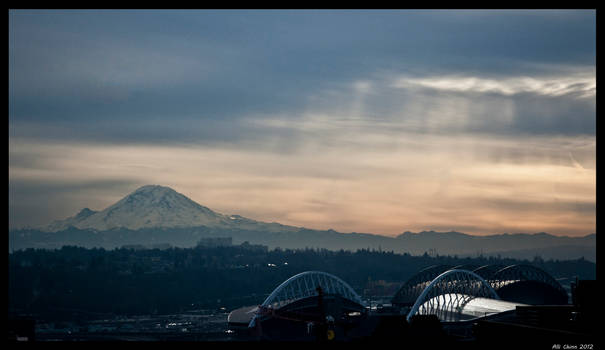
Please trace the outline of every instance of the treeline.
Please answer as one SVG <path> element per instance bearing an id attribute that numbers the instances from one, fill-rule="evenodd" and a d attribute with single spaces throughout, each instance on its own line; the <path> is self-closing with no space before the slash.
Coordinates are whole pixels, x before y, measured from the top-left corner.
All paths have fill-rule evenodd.
<path id="1" fill-rule="evenodd" d="M 210 248 L 205 247 L 136 250 L 123 248 L 110 250 L 67 246 L 54 250 L 28 249 L 9 253 L 9 313 L 30 314 L 39 318 L 62 317 L 97 317 L 103 315 L 156 314 L 174 313 L 195 309 L 224 307 L 228 310 L 245 305 L 259 304 L 277 286 L 292 275 L 309 270 L 324 271 L 338 276 L 360 292 L 369 281 L 383 280 L 402 283 L 418 271 L 430 265 L 443 264 L 455 265 L 468 264 L 480 265 L 491 264 L 531 264 L 544 270 L 556 278 L 595 279 L 596 265 L 584 259 L 565 261 L 544 261 L 538 258 L 528 261 L 490 257 L 462 258 L 447 256 L 412 255 L 365 249 L 354 251 L 333 251 L 322 249 L 278 249 L 268 250 L 242 245 L 237 246 Z"/>

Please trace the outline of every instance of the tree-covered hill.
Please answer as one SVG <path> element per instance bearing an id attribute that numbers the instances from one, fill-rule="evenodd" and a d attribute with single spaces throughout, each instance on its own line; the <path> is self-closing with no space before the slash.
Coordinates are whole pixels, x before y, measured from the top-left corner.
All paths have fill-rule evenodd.
<path id="1" fill-rule="evenodd" d="M 437 264 L 473 264 L 477 265 L 530 263 L 546 271 L 556 278 L 595 279 L 596 264 L 583 259 L 563 261 L 535 259 L 527 261 L 489 257 L 463 258 L 448 256 L 410 255 L 378 250 L 336 251 L 312 249 L 269 249 L 247 244 L 233 246 L 210 248 L 128 249 L 124 248 L 109 250 L 67 246 L 54 250 L 31 249 L 21 250 L 9 254 L 9 313 L 32 314 L 39 318 L 60 317 L 95 317 L 112 314 L 159 314 L 179 312 L 192 309 L 224 307 L 228 309 L 261 303 L 268 294 L 283 281 L 295 274 L 310 270 L 324 271 L 340 277 L 361 294 L 370 281 L 382 280 L 393 283 L 402 283 L 422 268 Z"/>

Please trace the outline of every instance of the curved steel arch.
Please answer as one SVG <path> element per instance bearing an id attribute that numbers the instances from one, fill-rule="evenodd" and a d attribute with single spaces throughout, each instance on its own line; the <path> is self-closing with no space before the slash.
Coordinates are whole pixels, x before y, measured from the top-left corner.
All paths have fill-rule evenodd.
<path id="1" fill-rule="evenodd" d="M 494 289 L 497 290 L 509 284 L 521 281 L 535 281 L 547 284 L 567 296 L 567 291 L 551 276 L 543 270 L 531 265 L 519 264 L 505 267 L 494 273 L 490 281 Z"/>
<path id="2" fill-rule="evenodd" d="M 493 275 L 500 270 L 506 267 L 506 265 L 496 264 L 487 264 L 489 265 L 484 265 L 473 270 L 473 272 L 479 275 L 486 280 L 489 281 L 493 279 Z"/>
<path id="3" fill-rule="evenodd" d="M 363 306 L 365 305 L 360 296 L 345 282 L 339 278 L 329 273 L 318 271 L 306 271 L 293 276 L 288 279 L 278 286 L 265 300 L 261 305 L 261 307 L 277 309 L 300 299 L 317 295 L 316 288 L 320 286 L 325 294 L 336 294 L 355 302 Z"/>
<path id="4" fill-rule="evenodd" d="M 479 265 L 473 264 L 462 264 L 453 267 L 450 269 L 455 269 L 472 271 L 480 267 Z"/>
<path id="5" fill-rule="evenodd" d="M 471 271 L 452 269 L 441 274 L 429 283 L 417 299 L 408 314 L 406 318 L 409 322 L 411 317 L 420 311 L 423 314 L 438 314 L 459 315 L 463 306 L 471 300 L 478 297 L 490 298 L 500 300 L 500 298 L 493 288 L 480 276 Z"/>
<path id="6" fill-rule="evenodd" d="M 406 281 L 395 294 L 392 299 L 392 304 L 403 305 L 412 305 L 417 299 L 422 292 L 431 281 L 444 272 L 451 269 L 453 265 L 432 265 L 421 270 Z"/>

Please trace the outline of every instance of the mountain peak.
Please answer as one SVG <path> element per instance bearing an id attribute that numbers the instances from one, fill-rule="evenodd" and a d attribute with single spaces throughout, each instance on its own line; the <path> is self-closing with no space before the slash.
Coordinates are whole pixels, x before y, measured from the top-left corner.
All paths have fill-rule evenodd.
<path id="1" fill-rule="evenodd" d="M 220 226 L 225 225 L 229 220 L 225 215 L 219 214 L 197 203 L 169 187 L 157 185 L 145 185 L 132 192 L 114 204 L 101 211 L 96 212 L 86 208 L 82 209 L 76 216 L 52 223 L 47 229 L 51 231 L 57 231 L 72 226 L 82 229 L 88 228 L 102 230 L 117 228 L 139 229 L 153 227 L 168 227 Z"/>
<path id="2" fill-rule="evenodd" d="M 173 193 L 177 193 L 176 191 L 169 187 L 158 185 L 144 185 L 135 190 L 132 194 L 137 193 L 149 193 L 164 194 L 172 192 Z"/>
<path id="3" fill-rule="evenodd" d="M 413 238 L 430 237 L 435 237 L 439 236 L 448 237 L 453 237 L 470 236 L 467 234 L 455 231 L 443 232 L 439 232 L 432 230 L 428 231 L 422 231 L 418 233 L 410 232 L 411 231 L 406 231 L 395 237 L 401 239 L 415 237 Z"/>
<path id="4" fill-rule="evenodd" d="M 177 196 L 180 194 L 171 188 L 158 185 L 146 185 L 141 187 L 140 187 L 123 198 L 134 197 L 141 200 L 144 199 L 148 199 L 159 198 L 167 196 Z"/>
<path id="5" fill-rule="evenodd" d="M 124 228 L 135 230 L 150 228 L 180 228 L 205 226 L 211 228 L 235 228 L 249 230 L 261 230 L 267 232 L 298 231 L 298 228 L 272 223 L 260 222 L 237 215 L 226 215 L 214 212 L 210 209 L 199 204 L 182 194 L 169 187 L 157 185 L 146 185 L 138 188 L 115 203 L 101 211 L 95 211 L 85 208 L 76 215 L 63 220 L 57 220 L 40 230 L 54 232 L 65 230 L 70 227 L 103 231 Z"/>
<path id="6" fill-rule="evenodd" d="M 208 208 L 201 205 L 180 193 L 169 187 L 157 185 L 145 185 L 135 190 L 113 205 L 106 209 L 112 211 L 125 208 L 136 208 L 159 209 L 177 211 L 187 209 L 203 212 L 204 214 L 213 216 L 218 214 Z"/>
<path id="7" fill-rule="evenodd" d="M 88 208 L 83 208 L 76 216 L 76 218 L 81 220 L 86 218 L 96 213 L 96 211 L 94 211 Z"/>

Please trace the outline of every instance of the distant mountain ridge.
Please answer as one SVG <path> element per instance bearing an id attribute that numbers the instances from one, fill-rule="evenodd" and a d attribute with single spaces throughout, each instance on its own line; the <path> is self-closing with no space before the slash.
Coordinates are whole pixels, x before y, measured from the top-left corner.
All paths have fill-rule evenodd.
<path id="1" fill-rule="evenodd" d="M 471 235 L 453 231 L 447 232 L 424 231 L 419 233 L 406 232 L 396 237 L 407 245 L 416 247 L 416 249 L 424 250 L 434 249 L 437 254 L 450 254 L 457 250 L 457 254 L 469 256 L 486 255 L 495 255 L 499 254 L 503 256 L 521 258 L 529 258 L 537 256 L 544 256 L 555 259 L 567 258 L 565 256 L 582 256 L 593 261 L 596 261 L 596 234 L 592 233 L 581 237 L 555 236 L 544 232 L 530 234 L 526 233 L 500 234 L 481 236 Z"/>
<path id="2" fill-rule="evenodd" d="M 534 234 L 523 233 L 477 236 L 454 231 L 446 232 L 424 231 L 417 233 L 407 231 L 395 237 L 389 237 L 366 233 L 342 233 L 332 230 L 317 230 L 258 221 L 239 216 L 216 213 L 168 187 L 153 185 L 147 185 L 137 189 L 114 204 L 99 212 L 85 208 L 75 215 L 66 219 L 55 221 L 49 225 L 38 229 L 9 230 L 9 249 L 20 249 L 29 247 L 46 248 L 59 248 L 63 245 L 77 245 L 91 247 L 113 248 L 128 244 L 168 243 L 172 245 L 185 247 L 194 246 L 199 239 L 205 237 L 232 237 L 234 244 L 246 241 L 256 244 L 263 244 L 273 248 L 324 248 L 334 250 L 380 249 L 416 255 L 428 252 L 432 254 L 470 256 L 498 254 L 530 259 L 537 255 L 543 258 L 572 259 L 582 257 L 596 262 L 596 234 L 579 237 L 555 236 L 542 232 Z"/>

